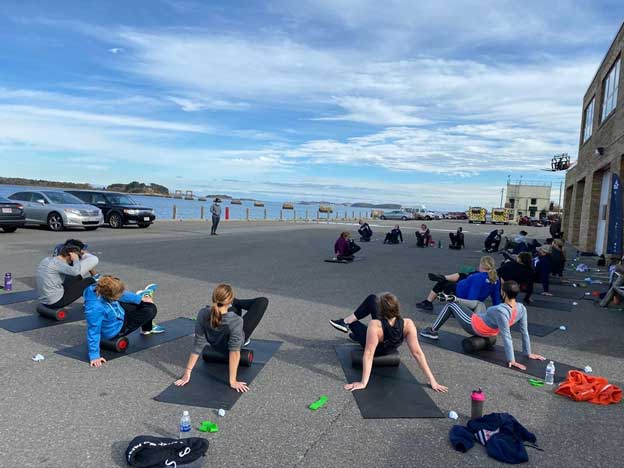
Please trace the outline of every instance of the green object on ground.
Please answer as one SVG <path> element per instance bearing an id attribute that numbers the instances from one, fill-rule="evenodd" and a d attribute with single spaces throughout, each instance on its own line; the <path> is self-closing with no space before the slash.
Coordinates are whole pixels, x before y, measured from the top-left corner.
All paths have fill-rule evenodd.
<path id="1" fill-rule="evenodd" d="M 219 428 L 217 424 L 210 421 L 202 421 L 198 429 L 201 432 L 206 432 L 215 433 L 219 431 Z"/>
<path id="2" fill-rule="evenodd" d="M 324 395 L 322 395 L 318 400 L 309 405 L 309 409 L 315 411 L 321 408 L 326 404 L 328 400 L 328 396 Z"/>
<path id="3" fill-rule="evenodd" d="M 545 385 L 545 382 L 539 379 L 531 378 L 528 379 L 528 380 L 531 385 L 535 387 L 541 387 Z"/>
<path id="4" fill-rule="evenodd" d="M 468 274 L 474 272 L 475 270 L 474 266 L 468 265 L 461 265 L 459 268 L 459 273 Z"/>

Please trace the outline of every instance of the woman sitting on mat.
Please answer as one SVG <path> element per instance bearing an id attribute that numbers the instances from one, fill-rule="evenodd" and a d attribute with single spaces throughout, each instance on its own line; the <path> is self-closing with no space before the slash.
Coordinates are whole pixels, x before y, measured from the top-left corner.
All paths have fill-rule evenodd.
<path id="1" fill-rule="evenodd" d="M 401 243 L 403 242 L 403 238 L 402 233 L 400 229 L 400 226 L 397 224 L 390 232 L 386 233 L 385 239 L 384 240 L 384 244 L 396 244 Z"/>
<path id="2" fill-rule="evenodd" d="M 520 290 L 524 291 L 525 295 L 523 301 L 525 304 L 529 304 L 533 289 L 533 284 L 534 272 L 532 264 L 532 257 L 530 253 L 526 252 L 519 253 L 515 258 L 503 251 L 503 256 L 507 259 L 497 271 L 499 276 L 503 282 L 510 281 L 514 281 L 519 284 Z"/>
<path id="3" fill-rule="evenodd" d="M 554 276 L 562 277 L 565 267 L 566 259 L 564 249 L 564 242 L 560 239 L 554 239 L 551 246 L 551 274 Z"/>
<path id="4" fill-rule="evenodd" d="M 192 371 L 205 346 L 209 346 L 216 351 L 229 355 L 229 386 L 239 392 L 247 392 L 249 388 L 246 383 L 237 381 L 237 372 L 240 360 L 240 349 L 250 344 L 250 337 L 262 318 L 268 306 L 268 299 L 263 297 L 247 300 L 236 299 L 232 287 L 227 284 L 219 284 L 212 293 L 212 305 L 202 308 L 198 314 L 195 327 L 195 335 L 193 349 L 190 354 L 185 371 L 182 377 L 175 382 L 175 386 L 183 386 L 190 381 Z M 243 310 L 247 311 L 245 315 L 241 315 Z"/>
<path id="5" fill-rule="evenodd" d="M 417 247 L 428 247 L 431 243 L 432 237 L 429 229 L 426 224 L 421 224 L 420 230 L 416 231 L 415 233 L 417 240 Z"/>
<path id="6" fill-rule="evenodd" d="M 523 354 L 530 359 L 545 360 L 543 356 L 531 353 L 531 344 L 528 329 L 527 311 L 524 305 L 515 301 L 519 291 L 519 285 L 513 281 L 504 282 L 503 290 L 504 303 L 490 307 L 485 310 L 480 310 L 475 313 L 466 307 L 454 302 L 452 296 L 438 316 L 432 326 L 420 331 L 421 336 L 435 340 L 439 339 L 438 331 L 450 316 L 454 316 L 463 329 L 472 336 L 491 337 L 501 335 L 506 358 L 509 367 L 515 367 L 524 371 L 527 367 L 515 361 L 513 342 L 510 329 L 515 323 L 519 322 L 522 339 Z"/>
<path id="7" fill-rule="evenodd" d="M 480 259 L 479 270 L 470 274 L 460 273 L 455 273 L 447 276 L 430 273 L 428 277 L 436 283 L 425 300 L 416 304 L 419 309 L 433 311 L 433 302 L 437 298 L 444 298 L 439 293 L 451 294 L 464 299 L 483 301 L 490 295 L 493 305 L 497 305 L 501 302 L 500 289 L 500 281 L 497 274 L 495 262 L 493 258 L 489 256 L 485 256 Z"/>
<path id="8" fill-rule="evenodd" d="M 432 373 L 418 341 L 416 326 L 411 319 L 403 319 L 400 314 L 400 305 L 396 296 L 388 292 L 377 295 L 369 295 L 356 310 L 354 313 L 343 319 L 330 320 L 330 324 L 338 330 L 344 333 L 350 332 L 349 337 L 360 344 L 364 349 L 362 367 L 363 371 L 361 381 L 348 384 L 343 387 L 347 390 L 353 391 L 366 388 L 370 377 L 374 357 L 394 352 L 405 340 L 411 353 L 426 376 L 432 389 L 438 392 L 447 392 L 448 388 L 438 383 Z M 359 321 L 370 315 L 371 319 L 368 327 Z"/>
<path id="9" fill-rule="evenodd" d="M 451 232 L 449 234 L 450 243 L 449 246 L 450 249 L 460 250 L 461 248 L 465 248 L 465 243 L 463 229 L 462 227 L 458 227 L 457 231 L 455 233 Z"/>
<path id="10" fill-rule="evenodd" d="M 84 292 L 84 304 L 87 327 L 87 337 L 89 360 L 92 367 L 99 367 L 107 361 L 100 356 L 100 345 L 101 339 L 110 340 L 114 338 L 127 335 L 140 327 L 143 335 L 163 333 L 166 329 L 152 322 L 158 312 L 153 300 L 153 294 L 157 287 L 155 284 L 150 284 L 143 290 L 133 293 L 126 290 L 122 281 L 112 276 L 102 276 L 96 284 L 89 286 Z"/>
<path id="11" fill-rule="evenodd" d="M 354 254 L 358 252 L 361 248 L 354 241 L 350 239 L 350 234 L 348 231 L 344 231 L 336 241 L 334 246 L 334 250 L 335 260 L 346 261 L 354 261 Z"/>

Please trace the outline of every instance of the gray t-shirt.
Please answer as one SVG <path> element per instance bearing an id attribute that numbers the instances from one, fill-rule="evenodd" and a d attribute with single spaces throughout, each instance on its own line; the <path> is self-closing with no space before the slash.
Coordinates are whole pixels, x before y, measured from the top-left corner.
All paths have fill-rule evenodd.
<path id="1" fill-rule="evenodd" d="M 210 212 L 211 212 L 213 216 L 220 217 L 221 215 L 221 206 L 217 203 L 213 203 L 211 207 L 210 208 Z"/>
<path id="2" fill-rule="evenodd" d="M 66 276 L 78 276 L 81 272 L 80 261 L 76 260 L 70 265 L 56 257 L 46 257 L 39 264 L 36 275 L 37 291 L 39 296 L 39 300 L 42 304 L 51 305 L 57 302 L 63 297 L 64 293 L 63 283 Z"/>
<path id="3" fill-rule="evenodd" d="M 207 345 L 220 352 L 236 351 L 241 349 L 245 341 L 243 329 L 243 319 L 230 308 L 227 313 L 222 316 L 221 322 L 218 328 L 213 329 L 210 322 L 211 308 L 208 306 L 201 309 L 198 315 L 195 327 L 195 336 L 193 349 L 193 353 L 197 354 L 201 354 L 204 347 Z"/>

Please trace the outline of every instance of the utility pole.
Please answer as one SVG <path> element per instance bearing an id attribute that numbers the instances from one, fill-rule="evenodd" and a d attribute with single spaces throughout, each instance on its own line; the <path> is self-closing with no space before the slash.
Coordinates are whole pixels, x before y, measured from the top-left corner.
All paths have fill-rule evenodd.
<path id="1" fill-rule="evenodd" d="M 561 211 L 562 195 L 562 191 L 563 179 L 559 181 L 561 182 L 560 183 L 559 197 L 558 212 L 559 218 L 561 218 Z"/>
<path id="2" fill-rule="evenodd" d="M 499 207 L 504 208 L 503 202 L 504 196 L 504 191 L 505 191 L 504 187 L 502 188 L 501 189 L 501 199 Z"/>

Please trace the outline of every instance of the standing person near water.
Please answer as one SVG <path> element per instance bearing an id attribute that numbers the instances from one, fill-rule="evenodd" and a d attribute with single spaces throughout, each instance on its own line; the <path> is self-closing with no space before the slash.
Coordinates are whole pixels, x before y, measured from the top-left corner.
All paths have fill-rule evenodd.
<path id="1" fill-rule="evenodd" d="M 221 214 L 221 207 L 219 203 L 222 201 L 218 198 L 215 198 L 213 203 L 210 208 L 210 211 L 212 215 L 212 222 L 211 235 L 217 235 L 217 228 L 220 220 Z"/>

